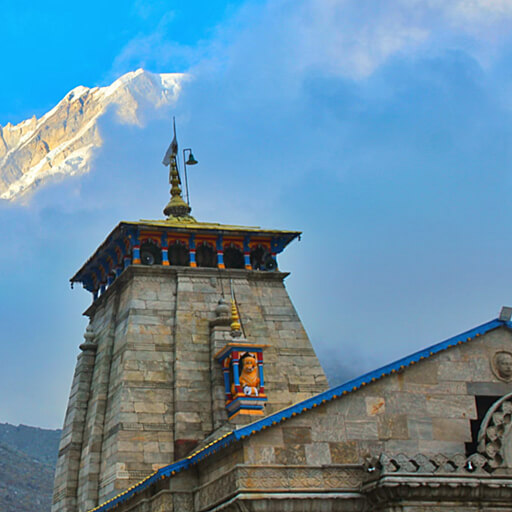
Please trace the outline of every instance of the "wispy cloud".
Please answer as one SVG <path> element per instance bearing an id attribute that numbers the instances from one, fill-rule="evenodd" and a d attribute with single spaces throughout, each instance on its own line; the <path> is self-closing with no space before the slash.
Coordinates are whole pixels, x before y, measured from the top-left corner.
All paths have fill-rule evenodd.
<path id="1" fill-rule="evenodd" d="M 356 79 L 366 78 L 395 55 L 432 54 L 446 49 L 472 51 L 476 57 L 488 58 L 502 46 L 510 31 L 512 20 L 512 2 L 508 0 L 487 1 L 483 0 L 386 0 L 367 2 L 352 0 L 307 0 L 300 2 L 289 0 L 277 0 L 270 2 L 246 2 L 207 39 L 198 46 L 185 47 L 172 41 L 172 13 L 163 16 L 154 32 L 132 39 L 115 62 L 115 69 L 121 69 L 128 64 L 174 66 L 179 63 L 193 69 L 201 60 L 203 66 L 211 65 L 212 58 L 216 64 L 228 67 L 243 56 L 247 65 L 272 69 L 279 65 L 291 72 L 300 74 L 320 71 Z"/>

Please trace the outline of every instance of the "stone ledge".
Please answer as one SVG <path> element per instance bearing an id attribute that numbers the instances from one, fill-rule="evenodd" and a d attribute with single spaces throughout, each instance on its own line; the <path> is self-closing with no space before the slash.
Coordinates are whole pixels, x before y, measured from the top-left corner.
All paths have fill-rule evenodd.
<path id="1" fill-rule="evenodd" d="M 250 465 L 238 464 L 214 479 L 194 489 L 199 510 L 205 510 L 212 506 L 224 502 L 241 493 L 313 493 L 317 496 L 323 493 L 340 492 L 355 493 L 359 490 L 364 474 L 364 468 L 360 465 L 327 465 L 319 466 L 297 465 Z"/>
<path id="2" fill-rule="evenodd" d="M 132 264 L 125 269 L 123 271 L 98 299 L 91 304 L 83 314 L 88 317 L 92 317 L 98 308 L 104 305 L 109 297 L 118 290 L 120 291 L 134 276 L 163 276 L 168 277 L 172 276 L 176 277 L 185 276 L 189 277 L 193 276 L 205 278 L 222 278 L 226 279 L 231 278 L 243 278 L 249 281 L 282 281 L 289 276 L 290 272 L 249 270 L 241 269 L 224 269 L 212 268 L 168 266 L 158 265 L 149 266 Z"/>

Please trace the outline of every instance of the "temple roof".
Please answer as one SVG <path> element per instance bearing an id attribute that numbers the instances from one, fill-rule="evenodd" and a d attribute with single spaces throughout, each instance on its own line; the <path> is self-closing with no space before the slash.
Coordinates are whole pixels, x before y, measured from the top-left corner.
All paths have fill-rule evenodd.
<path id="1" fill-rule="evenodd" d="M 144 490 L 161 479 L 171 477 L 179 472 L 197 464 L 202 460 L 233 443 L 252 436 L 259 432 L 333 400 L 339 399 L 371 383 L 403 370 L 407 367 L 429 358 L 449 348 L 461 345 L 502 326 L 512 329 L 512 322 L 498 319 L 494 319 L 486 323 L 386 365 L 314 396 L 226 434 L 183 459 L 162 468 L 149 475 L 143 480 L 112 499 L 91 510 L 90 512 L 105 512 L 128 499 L 136 493 Z"/>
<path id="2" fill-rule="evenodd" d="M 124 238 L 133 236 L 142 231 L 156 231 L 162 233 L 171 233 L 224 236 L 249 236 L 255 239 L 268 238 L 275 240 L 275 252 L 279 253 L 293 240 L 301 235 L 301 231 L 266 229 L 256 226 L 244 226 L 196 221 L 191 215 L 183 217 L 172 217 L 160 220 L 148 220 L 142 219 L 137 222 L 123 221 L 117 225 L 88 260 L 82 266 L 71 279 L 71 283 L 84 282 L 84 278 L 97 263 L 105 256 L 111 255 L 114 247 L 119 246 Z"/>

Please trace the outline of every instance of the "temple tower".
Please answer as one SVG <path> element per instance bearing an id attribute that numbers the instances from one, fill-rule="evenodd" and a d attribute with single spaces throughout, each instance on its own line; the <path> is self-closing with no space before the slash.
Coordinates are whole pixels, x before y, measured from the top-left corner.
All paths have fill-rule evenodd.
<path id="1" fill-rule="evenodd" d="M 164 210 L 166 219 L 120 222 L 71 280 L 91 292 L 94 301 L 84 313 L 90 320 L 77 362 L 64 424 L 55 479 L 53 512 L 86 512 L 139 481 L 153 471 L 185 456 L 212 436 L 275 411 L 327 389 L 327 381 L 283 283 L 288 274 L 277 267 L 277 255 L 301 233 L 297 232 L 199 222 L 192 217 L 189 203 L 183 199 L 177 159 L 178 148 L 175 136 L 163 161 L 170 169 L 171 198 Z M 190 152 L 188 164 L 195 163 Z"/>

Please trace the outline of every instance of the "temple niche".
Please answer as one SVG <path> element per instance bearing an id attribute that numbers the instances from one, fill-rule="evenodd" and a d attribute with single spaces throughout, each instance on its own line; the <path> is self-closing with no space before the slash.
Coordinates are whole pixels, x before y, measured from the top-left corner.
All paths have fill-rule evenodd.
<path id="1" fill-rule="evenodd" d="M 264 364 L 263 349 L 269 346 L 251 343 L 242 336 L 241 325 L 236 304 L 233 299 L 232 305 L 231 340 L 214 356 L 222 368 L 224 380 L 224 388 L 226 400 L 227 418 L 232 419 L 238 415 L 262 415 L 268 399 L 265 393 Z"/>

